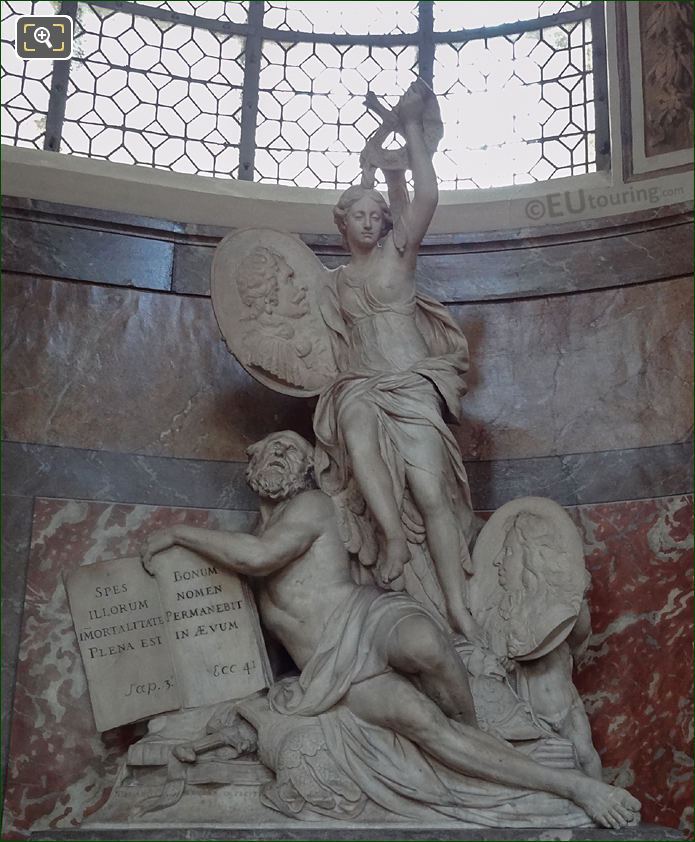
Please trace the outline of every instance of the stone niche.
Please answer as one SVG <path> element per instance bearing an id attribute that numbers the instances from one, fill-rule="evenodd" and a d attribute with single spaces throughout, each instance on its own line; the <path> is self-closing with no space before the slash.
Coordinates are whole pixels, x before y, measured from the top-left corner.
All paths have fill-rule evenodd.
<path id="1" fill-rule="evenodd" d="M 11 722 L 4 809 L 4 838 L 49 838 L 73 832 L 105 805 L 128 747 L 142 734 L 142 726 L 125 726 L 97 735 L 61 576 L 85 561 L 133 555 L 150 529 L 172 523 L 245 529 L 256 519 L 257 501 L 244 485 L 245 449 L 255 439 L 284 426 L 310 436 L 312 401 L 271 394 L 248 376 L 227 353 L 217 332 L 205 283 L 214 247 L 224 231 L 111 214 L 108 221 L 86 209 L 7 200 L 5 234 L 5 461 L 5 723 Z M 472 360 L 462 426 L 454 431 L 464 456 L 476 507 L 483 518 L 508 500 L 530 493 L 551 497 L 566 507 L 581 536 L 589 573 L 593 635 L 574 672 L 608 781 L 630 788 L 643 802 L 642 820 L 687 832 L 692 823 L 691 754 L 692 633 L 691 337 L 692 292 L 689 213 L 683 206 L 582 228 L 499 237 L 470 251 L 467 236 L 425 242 L 421 264 L 423 286 L 443 299 L 470 341 Z M 328 266 L 343 262 L 338 242 L 325 237 L 306 238 Z M 610 278 L 565 262 L 579 253 L 611 268 Z M 136 246 L 138 274 L 135 282 L 119 257 Z M 531 276 L 514 268 L 520 257 L 533 271 Z"/>
<path id="2" fill-rule="evenodd" d="M 692 158 L 692 4 L 682 3 L 605 3 L 609 83 L 603 94 L 615 131 L 598 172 L 560 182 L 543 196 L 534 185 L 441 197 L 436 218 L 418 253 L 416 288 L 446 305 L 451 329 L 467 336 L 471 359 L 460 424 L 451 428 L 461 452 L 479 525 L 494 523 L 495 512 L 517 498 L 548 497 L 563 507 L 590 577 L 591 634 L 576 656 L 572 678 L 587 716 L 605 782 L 629 789 L 642 803 L 641 826 L 618 831 L 587 827 L 493 828 L 391 822 L 371 801 L 358 822 L 301 822 L 259 803 L 260 793 L 274 778 L 261 762 L 238 761 L 234 789 L 219 789 L 199 766 L 182 778 L 170 752 L 154 764 L 158 798 L 173 797 L 170 805 L 132 821 L 127 816 L 157 752 L 141 739 L 149 733 L 168 739 L 167 715 L 97 733 L 64 580 L 82 564 L 135 557 L 153 530 L 174 526 L 251 531 L 264 515 L 246 483 L 249 444 L 285 428 L 312 440 L 315 399 L 265 389 L 228 351 L 211 305 L 211 269 L 216 247 L 234 228 L 290 227 L 326 268 L 335 269 L 349 259 L 331 223 L 332 199 L 324 192 L 206 179 L 18 148 L 5 151 L 2 241 L 3 297 L 3 820 L 3 839 L 258 839 L 682 839 L 693 835 L 693 514 L 692 449 L 693 329 Z M 278 676 L 292 664 L 265 629 L 269 667 Z"/>

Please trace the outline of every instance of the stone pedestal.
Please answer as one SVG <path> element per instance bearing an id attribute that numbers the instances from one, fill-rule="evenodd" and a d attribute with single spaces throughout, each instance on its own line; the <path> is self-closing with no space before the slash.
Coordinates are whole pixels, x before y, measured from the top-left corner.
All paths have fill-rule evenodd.
<path id="1" fill-rule="evenodd" d="M 73 831 L 58 831 L 34 832 L 29 839 L 44 842 L 58 842 L 98 840 L 119 842 L 129 840 L 160 840 L 165 836 L 167 840 L 197 840 L 203 842 L 234 840 L 383 840 L 440 840 L 446 842 L 469 840 L 473 842 L 505 842 L 515 840 L 530 842 L 558 842 L 620 840 L 635 842 L 665 840 L 686 840 L 685 836 L 675 829 L 651 824 L 645 824 L 616 831 L 598 828 L 554 829 L 462 829 L 451 824 L 429 827 L 400 824 L 389 826 L 363 825 L 359 826 L 337 823 L 316 826 L 297 822 L 262 826 L 236 825 L 196 827 L 145 828 L 133 825 L 99 829 L 93 826 Z"/>

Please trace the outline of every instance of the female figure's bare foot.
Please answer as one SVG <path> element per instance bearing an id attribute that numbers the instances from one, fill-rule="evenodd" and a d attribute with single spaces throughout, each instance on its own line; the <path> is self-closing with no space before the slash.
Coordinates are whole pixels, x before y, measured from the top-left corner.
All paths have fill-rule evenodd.
<path id="1" fill-rule="evenodd" d="M 385 549 L 383 557 L 377 563 L 377 577 L 381 584 L 387 586 L 395 580 L 399 578 L 403 572 L 405 564 L 410 561 L 411 555 L 407 542 L 404 536 L 397 536 L 385 541 Z"/>
<path id="2" fill-rule="evenodd" d="M 604 827 L 618 829 L 634 823 L 639 820 L 640 802 L 624 789 L 606 784 L 587 777 L 582 776 L 571 797 L 596 823 Z"/>

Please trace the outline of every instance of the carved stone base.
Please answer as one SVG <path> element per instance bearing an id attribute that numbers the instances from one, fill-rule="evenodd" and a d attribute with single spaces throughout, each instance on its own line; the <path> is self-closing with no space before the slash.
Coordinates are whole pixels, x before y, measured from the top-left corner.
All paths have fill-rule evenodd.
<path id="1" fill-rule="evenodd" d="M 236 840 L 328 840 L 438 840 L 444 842 L 467 840 L 478 842 L 505 842 L 515 840 L 530 842 L 570 842 L 581 840 L 588 842 L 607 840 L 642 842 L 666 840 L 686 840 L 686 836 L 676 829 L 657 825 L 643 824 L 618 831 L 595 828 L 555 829 L 462 829 L 460 825 L 416 826 L 405 824 L 389 825 L 351 825 L 340 823 L 313 826 L 303 822 L 289 823 L 281 824 L 231 824 L 223 826 L 169 826 L 162 824 L 156 827 L 138 825 L 89 825 L 79 830 L 34 832 L 29 839 L 44 842 L 59 842 L 101 840 L 105 842 L 127 840 L 160 840 L 164 838 L 173 842 L 180 840 L 198 840 L 202 842 L 224 841 L 232 838 Z"/>
<path id="2" fill-rule="evenodd" d="M 243 701 L 162 715 L 150 721 L 148 736 L 131 746 L 106 804 L 81 825 L 97 834 L 101 830 L 161 827 L 178 828 L 198 825 L 213 829 L 226 828 L 231 818 L 235 828 L 266 828 L 274 833 L 285 827 L 296 827 L 299 835 L 321 827 L 330 836 L 334 828 L 411 828 L 418 826 L 480 830 L 493 825 L 508 827 L 517 819 L 520 827 L 589 826 L 589 816 L 566 801 L 564 812 L 554 797 L 538 792 L 525 812 L 505 814 L 491 803 L 483 821 L 475 807 L 462 812 L 436 815 L 427 803 L 409 802 L 408 809 L 393 809 L 369 797 L 347 779 L 326 749 L 325 735 L 316 717 L 283 716 L 270 710 L 266 696 L 256 694 Z M 521 751 L 556 769 L 572 769 L 575 755 L 569 742 L 551 737 L 539 739 L 529 720 L 524 727 L 536 739 L 519 742 Z M 374 753 L 385 756 L 389 749 L 389 742 L 371 744 Z M 487 722 L 493 697 L 481 697 Z M 194 746 L 203 752 L 184 762 L 182 757 Z M 508 717 L 507 727 L 521 727 L 514 716 Z M 483 677 L 479 675 L 473 683 L 475 691 Z M 330 792 L 320 783 L 331 780 Z M 411 786 L 417 786 L 420 780 L 416 775 Z M 410 755 L 416 768 L 418 755 Z M 333 801 L 327 801 L 327 793 L 333 792 Z M 342 724 L 347 730 L 352 718 Z M 497 725 L 497 713 L 492 718 Z"/>
<path id="3" fill-rule="evenodd" d="M 269 773 L 260 763 L 246 762 L 248 768 L 246 784 L 241 784 L 237 775 L 234 786 L 198 786 L 187 789 L 175 804 L 137 818 L 131 818 L 134 799 L 141 800 L 160 795 L 164 777 L 153 785 L 119 786 L 115 787 L 106 805 L 82 825 L 85 832 L 92 833 L 95 840 L 101 838 L 102 831 L 124 833 L 132 830 L 136 839 L 139 833 L 146 834 L 154 828 L 167 828 L 167 834 L 178 832 L 192 825 L 199 825 L 202 834 L 215 833 L 232 832 L 235 839 L 252 839 L 254 833 L 268 833 L 267 837 L 257 838 L 282 839 L 285 832 L 292 832 L 291 839 L 315 838 L 307 835 L 321 828 L 318 839 L 331 838 L 332 832 L 356 833 L 367 827 L 367 835 L 360 838 L 370 839 L 370 828 L 388 829 L 394 826 L 399 829 L 392 838 L 399 838 L 400 828 L 413 828 L 413 824 L 389 813 L 372 802 L 367 803 L 358 821 L 346 822 L 327 819 L 323 821 L 309 822 L 285 817 L 261 803 L 260 795 L 261 787 Z M 218 819 L 227 816 L 234 817 L 234 823 L 226 824 Z M 204 839 L 208 836 L 183 835 L 175 838 Z M 467 825 L 450 823 L 441 825 L 461 828 Z"/>

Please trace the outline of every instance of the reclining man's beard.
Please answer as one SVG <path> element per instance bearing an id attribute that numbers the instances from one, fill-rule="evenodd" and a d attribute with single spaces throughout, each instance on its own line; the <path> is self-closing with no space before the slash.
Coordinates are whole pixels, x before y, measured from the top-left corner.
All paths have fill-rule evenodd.
<path id="1" fill-rule="evenodd" d="M 280 500 L 293 496 L 301 491 L 311 487 L 306 472 L 297 470 L 285 471 L 275 467 L 266 467 L 262 465 L 250 468 L 247 473 L 248 484 L 254 492 L 264 497 L 274 500 Z"/>

